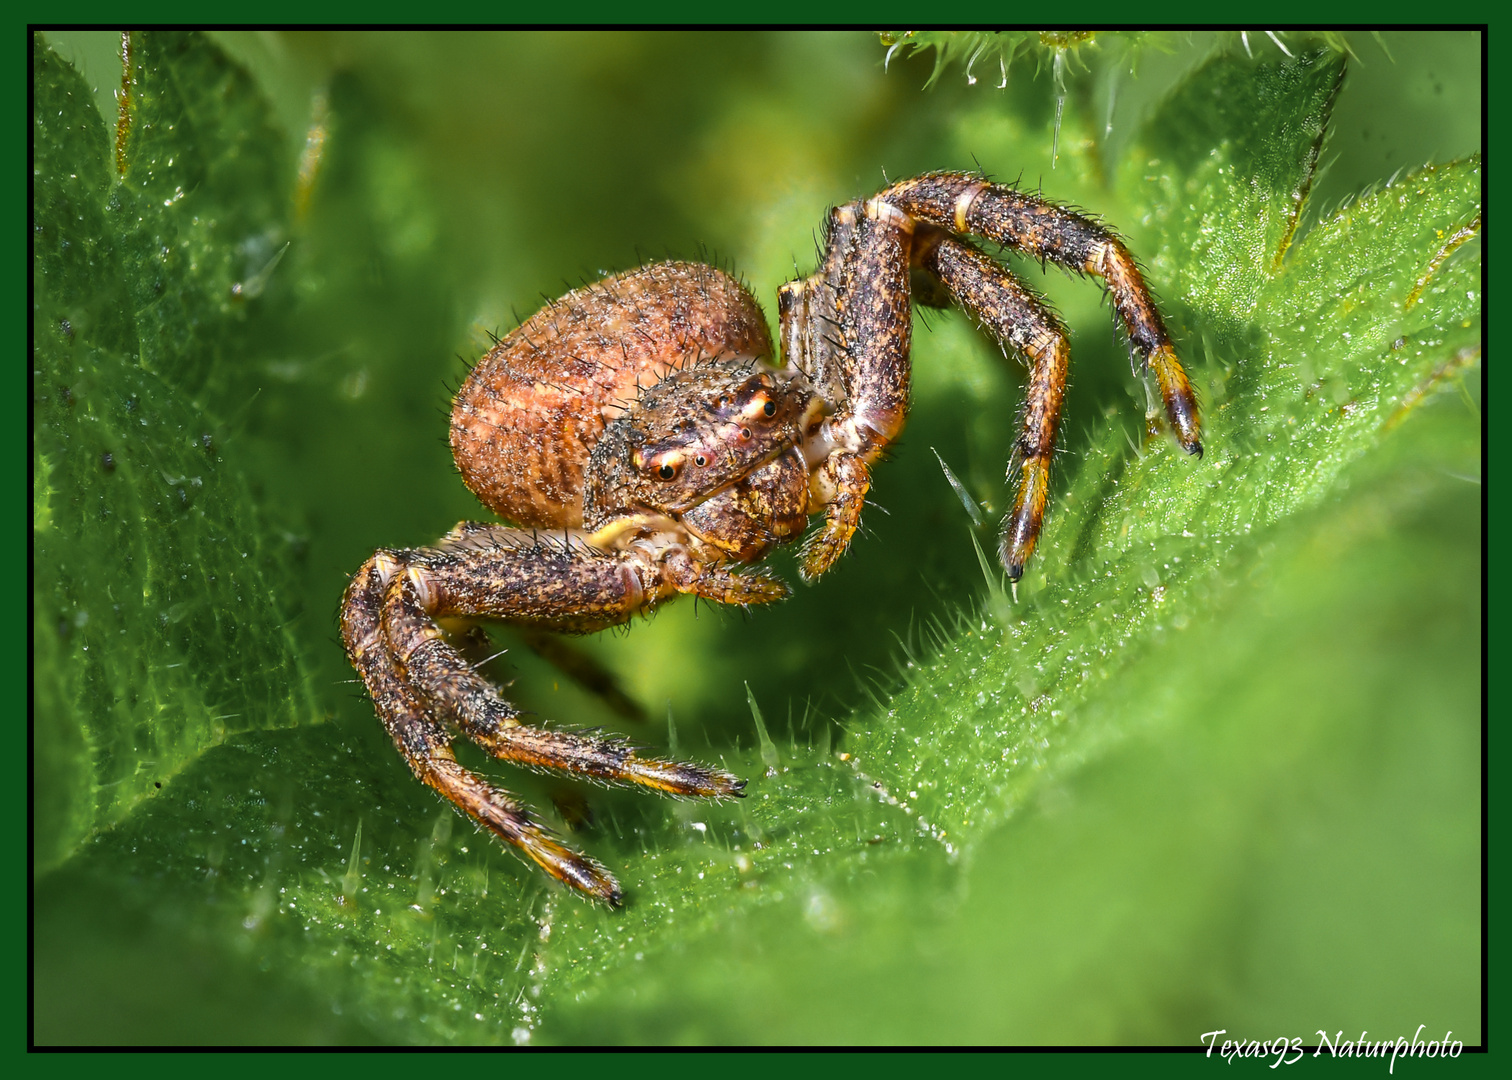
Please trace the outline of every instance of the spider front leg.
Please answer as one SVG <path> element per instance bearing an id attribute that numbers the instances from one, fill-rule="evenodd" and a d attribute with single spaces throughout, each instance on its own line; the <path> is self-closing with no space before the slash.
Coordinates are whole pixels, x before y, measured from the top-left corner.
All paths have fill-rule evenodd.
<path id="1" fill-rule="evenodd" d="M 1137 367 L 1155 374 L 1173 433 L 1189 455 L 1202 456 L 1200 414 L 1194 394 L 1158 308 L 1131 253 L 1113 232 L 1084 216 L 1035 196 L 967 173 L 943 172 L 927 174 L 896 184 L 877 197 L 910 216 L 950 233 L 979 235 L 1021 253 L 1104 279 L 1116 310 L 1128 334 Z"/>
<path id="2" fill-rule="evenodd" d="M 679 591 L 697 591 L 702 582 L 684 583 L 655 550 L 599 551 L 574 538 L 543 538 L 506 529 L 463 525 L 432 549 L 378 553 L 358 572 L 343 603 L 342 627 L 348 653 L 373 697 L 376 710 L 415 773 L 469 815 L 563 882 L 611 905 L 620 902 L 619 884 L 600 864 L 561 845 L 509 796 L 456 764 L 443 723 L 450 723 L 494 757 L 532 767 L 567 771 L 609 783 L 640 784 L 675 796 L 714 797 L 739 796 L 744 782 L 719 769 L 640 756 L 626 741 L 595 735 L 544 730 L 520 724 L 518 711 L 454 649 L 435 620 L 444 617 L 494 618 L 532 626 L 584 632 L 620 623 Z"/>
<path id="3" fill-rule="evenodd" d="M 846 549 L 859 524 L 870 481 L 870 465 L 903 428 L 909 406 L 911 326 L 909 279 L 913 220 L 875 199 L 834 209 L 827 228 L 824 266 L 812 277 L 785 285 L 779 296 L 783 340 L 788 362 L 801 369 L 836 408 L 805 449 L 811 460 L 822 458 L 811 477 L 811 512 L 825 509 L 825 523 L 805 545 L 799 570 L 807 582 L 824 573 Z"/>
<path id="4" fill-rule="evenodd" d="M 1000 342 L 1029 358 L 1031 369 L 1024 412 L 1009 472 L 1019 471 L 1014 504 L 1003 520 L 998 553 L 1011 581 L 1017 583 L 1036 544 L 1043 524 L 1052 461 L 1069 371 L 1069 345 L 1063 325 L 1045 303 L 1007 269 L 970 244 L 934 229 L 925 229 L 917 239 L 914 255 L 917 264 L 943 285 L 953 300 L 982 323 Z"/>
<path id="5" fill-rule="evenodd" d="M 533 818 L 530 812 L 504 791 L 488 784 L 456 762 L 445 727 L 432 717 L 404 676 L 389 645 L 381 623 L 384 598 L 390 584 L 404 571 L 403 552 L 380 551 L 361 568 L 348 587 L 342 604 L 341 629 L 347 653 L 369 692 L 377 714 L 415 775 L 470 817 L 519 850 L 554 877 L 587 894 L 615 906 L 622 900 L 615 878 L 598 862 L 563 846 Z"/>

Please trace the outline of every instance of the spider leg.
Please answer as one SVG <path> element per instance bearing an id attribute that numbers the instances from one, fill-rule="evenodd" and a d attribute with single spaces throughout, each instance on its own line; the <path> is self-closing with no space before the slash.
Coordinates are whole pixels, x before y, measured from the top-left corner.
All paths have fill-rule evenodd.
<path id="1" fill-rule="evenodd" d="M 1027 193 L 967 173 L 945 172 L 928 174 L 895 184 L 877 197 L 917 219 L 952 233 L 982 236 L 1024 254 L 1104 278 L 1140 366 L 1155 373 L 1169 420 L 1180 445 L 1191 455 L 1202 455 L 1199 408 L 1159 311 L 1130 252 L 1114 233 L 1084 216 Z"/>
<path id="2" fill-rule="evenodd" d="M 792 595 L 789 587 L 780 580 L 761 571 L 738 573 L 721 564 L 697 562 L 683 547 L 661 554 L 661 568 L 670 584 L 679 591 L 728 605 L 745 606 L 781 601 Z"/>
<path id="3" fill-rule="evenodd" d="M 515 534 L 516 542 L 499 542 L 503 529 L 492 535 L 493 546 L 470 553 L 418 551 L 387 585 L 382 604 L 382 631 L 411 689 L 432 711 L 453 721 L 467 737 L 495 757 L 534 768 L 564 770 L 608 783 L 637 784 L 679 796 L 722 797 L 739 795 L 744 782 L 723 771 L 700 765 L 643 757 L 626 741 L 592 734 L 545 730 L 520 724 L 518 711 L 451 646 L 435 619 L 447 617 L 484 617 L 538 626 L 591 630 L 621 622 L 654 603 L 659 590 L 643 591 L 637 551 L 605 553 L 584 546 Z"/>
<path id="4" fill-rule="evenodd" d="M 624 692 L 615 675 L 589 654 L 573 646 L 560 634 L 550 630 L 522 625 L 515 630 L 525 647 L 599 698 L 620 717 L 637 722 L 645 722 L 646 717 L 640 706 Z M 441 549 L 467 550 L 481 541 L 487 545 L 491 536 L 507 535 L 510 531 L 499 526 L 465 521 L 460 523 L 434 546 Z M 475 625 L 472 630 L 479 638 L 478 655 L 483 656 L 491 644 L 481 627 Z M 471 659 L 470 650 L 464 650 L 463 655 Z"/>
<path id="5" fill-rule="evenodd" d="M 348 656 L 364 681 L 381 721 L 416 776 L 508 844 L 516 848 L 558 880 L 613 906 L 623 898 L 617 881 L 601 864 L 562 845 L 506 792 L 488 784 L 455 761 L 446 730 L 432 718 L 396 663 L 382 626 L 382 612 L 388 587 L 403 576 L 407 552 L 381 551 L 363 565 L 347 589 L 342 605 L 341 631 Z"/>
<path id="6" fill-rule="evenodd" d="M 869 466 L 902 429 L 909 407 L 911 325 L 910 312 L 910 248 L 914 223 L 906 215 L 878 199 L 833 210 L 823 269 L 811 278 L 783 287 L 784 345 L 792 344 L 794 361 L 837 408 L 823 423 L 814 455 L 824 457 L 811 476 L 811 511 L 824 507 L 827 519 L 804 547 L 799 571 L 808 582 L 825 572 L 846 549 L 859 524 L 870 482 Z M 825 334 L 821 324 L 832 312 L 833 324 Z"/>
<path id="7" fill-rule="evenodd" d="M 1021 427 L 1009 468 L 1010 480 L 1016 468 L 1019 475 L 1014 504 L 1003 520 L 999 554 L 1012 582 L 1019 581 L 1042 528 L 1055 441 L 1065 394 L 1069 363 L 1069 343 L 1060 320 L 1038 296 L 1006 268 L 969 243 L 934 229 L 921 232 L 913 254 L 920 267 L 941 283 L 955 301 L 984 325 L 1005 347 L 1011 347 L 1029 359 L 1031 370 Z"/>
<path id="8" fill-rule="evenodd" d="M 846 266 L 854 244 L 857 217 L 854 205 L 831 208 L 824 230 L 824 248 L 820 270 L 809 277 L 788 282 L 779 288 L 779 319 L 782 351 L 785 361 L 802 372 L 822 398 L 833 405 L 843 402 L 848 394 L 843 363 L 845 346 L 838 312 L 837 294 L 843 288 Z"/>

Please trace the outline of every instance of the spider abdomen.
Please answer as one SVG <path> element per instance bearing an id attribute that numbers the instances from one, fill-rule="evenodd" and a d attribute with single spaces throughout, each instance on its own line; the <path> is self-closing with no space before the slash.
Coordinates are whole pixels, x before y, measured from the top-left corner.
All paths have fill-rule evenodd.
<path id="1" fill-rule="evenodd" d="M 552 302 L 498 342 L 474 367 L 454 399 L 450 439 L 455 460 L 468 487 L 494 512 L 520 526 L 557 529 L 582 525 L 584 468 L 606 425 L 637 399 L 640 390 L 693 360 L 769 357 L 773 353 L 765 318 L 756 300 L 740 283 L 716 268 L 694 263 L 662 263 L 615 275 L 573 291 Z"/>

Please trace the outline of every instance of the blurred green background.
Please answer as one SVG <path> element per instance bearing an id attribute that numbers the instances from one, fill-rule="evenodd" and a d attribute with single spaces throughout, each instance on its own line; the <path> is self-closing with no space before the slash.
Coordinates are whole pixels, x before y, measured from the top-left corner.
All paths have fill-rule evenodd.
<path id="1" fill-rule="evenodd" d="M 78 688 L 65 672 L 104 632 L 79 601 L 38 592 L 38 707 L 37 1042 L 854 1042 L 1195 1043 L 1203 1031 L 1313 1039 L 1318 1028 L 1480 1037 L 1480 460 L 1478 239 L 1450 255 L 1418 304 L 1404 299 L 1478 191 L 1474 170 L 1447 171 L 1311 236 L 1347 200 L 1421 164 L 1464 158 L 1480 147 L 1480 38 L 1472 33 L 1361 35 L 1339 91 L 1334 42 L 1249 40 L 1168 34 L 1132 47 L 1112 38 L 1070 57 L 1059 140 L 1055 80 L 1020 56 L 1000 89 L 996 60 L 947 67 L 927 90 L 934 59 L 860 34 L 221 34 L 209 40 L 252 79 L 218 83 L 196 69 L 205 41 L 159 60 L 187 103 L 152 171 L 195 229 L 263 199 L 225 271 L 258 289 L 174 346 L 185 370 L 148 372 L 234 478 L 222 526 L 254 538 L 264 639 L 233 645 L 234 617 L 121 625 L 97 681 L 109 683 L 120 649 L 176 650 L 229 684 L 194 704 L 193 686 Z M 1076 357 L 1050 532 L 1014 607 L 978 558 L 993 530 L 973 528 L 938 459 L 994 517 L 1006 504 L 1002 471 L 1023 379 L 958 313 L 916 319 L 914 417 L 874 488 L 865 533 L 833 574 L 780 607 L 747 615 L 685 604 L 586 643 L 652 717 L 633 738 L 728 764 L 754 782 L 742 805 L 711 809 L 508 773 L 502 782 L 561 819 L 631 888 L 625 913 L 587 908 L 472 831 L 412 780 L 356 688 L 335 637 L 334 610 L 347 577 L 376 546 L 422 545 L 480 510 L 454 473 L 445 440 L 448 393 L 489 340 L 566 288 L 650 258 L 709 258 L 733 266 L 770 308 L 777 284 L 812 267 L 824 210 L 914 172 L 975 166 L 1106 216 L 1149 267 L 1209 413 L 1208 458 L 1199 466 L 1142 434 L 1145 399 L 1094 284 L 1019 263 L 1071 326 Z M 493 676 L 548 722 L 626 726 L 502 631 Z M 111 35 L 49 34 L 113 122 L 119 41 Z M 139 328 L 207 259 L 173 264 L 155 293 L 121 246 Z M 154 479 L 126 468 L 44 472 L 39 490 Z M 38 414 L 47 469 L 81 443 L 48 400 Z M 194 187 L 166 179 L 209 144 L 221 155 Z M 1271 262 L 1302 193 L 1307 204 L 1284 272 Z M 1304 165 L 1331 108 L 1316 178 Z"/>

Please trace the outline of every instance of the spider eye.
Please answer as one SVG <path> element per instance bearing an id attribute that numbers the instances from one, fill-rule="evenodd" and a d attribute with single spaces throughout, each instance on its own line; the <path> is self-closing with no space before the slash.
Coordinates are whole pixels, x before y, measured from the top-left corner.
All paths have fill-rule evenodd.
<path id="1" fill-rule="evenodd" d="M 741 414 L 748 421 L 764 417 L 768 418 L 775 417 L 777 410 L 777 405 L 765 388 L 758 388 L 742 403 Z"/>
<path id="2" fill-rule="evenodd" d="M 707 458 L 703 455 L 700 454 L 695 457 L 695 464 L 700 467 L 707 465 Z"/>
<path id="3" fill-rule="evenodd" d="M 684 461 L 684 454 L 679 451 L 668 451 L 651 458 L 644 466 L 645 472 L 663 481 L 669 481 L 675 479 L 681 471 Z"/>

